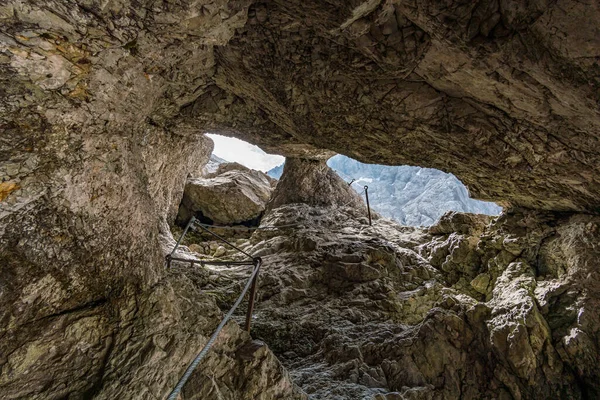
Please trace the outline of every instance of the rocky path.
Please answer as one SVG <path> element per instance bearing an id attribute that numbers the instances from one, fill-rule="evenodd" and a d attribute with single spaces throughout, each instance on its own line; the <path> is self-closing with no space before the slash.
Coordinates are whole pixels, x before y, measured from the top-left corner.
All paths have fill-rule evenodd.
<path id="1" fill-rule="evenodd" d="M 263 225 L 300 224 L 294 230 L 258 231 L 248 240 L 240 239 L 237 243 L 264 260 L 252 335 L 267 343 L 290 373 L 293 380 L 313 399 L 435 399 L 587 398 L 598 393 L 596 365 L 598 320 L 592 312 L 599 299 L 597 291 L 580 291 L 575 276 L 584 273 L 598 274 L 584 258 L 575 256 L 566 244 L 576 235 L 595 237 L 598 221 L 594 218 L 509 213 L 493 223 L 490 217 L 454 213 L 429 230 L 401 226 L 379 218 L 370 228 L 363 216 L 351 210 L 335 211 L 291 204 L 275 210 L 263 221 Z M 233 293 L 237 293 L 247 271 L 240 268 L 211 270 L 206 287 L 226 305 Z M 589 240 L 580 240 L 581 250 L 590 255 L 595 248 Z"/>

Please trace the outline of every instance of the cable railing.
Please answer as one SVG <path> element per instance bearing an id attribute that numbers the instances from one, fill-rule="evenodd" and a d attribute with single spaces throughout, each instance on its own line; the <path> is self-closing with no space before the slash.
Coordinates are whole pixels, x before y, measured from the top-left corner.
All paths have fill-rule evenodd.
<path id="1" fill-rule="evenodd" d="M 195 217 L 192 217 L 185 228 L 173 249 L 166 257 L 167 266 L 170 268 L 173 261 L 184 262 L 190 262 L 192 266 L 197 263 L 203 265 L 253 265 L 253 270 L 247 282 L 238 298 L 219 324 L 203 348 L 196 356 L 167 398 L 169 400 L 175 400 L 194 371 L 207 354 L 221 331 L 241 303 L 247 292 L 250 290 L 245 325 L 245 330 L 250 331 L 252 315 L 256 296 L 256 289 L 259 271 L 263 260 L 259 257 L 254 257 L 219 235 L 209 230 L 197 221 Z M 175 256 L 177 249 L 182 242 L 184 237 L 192 226 L 197 226 L 206 231 L 221 241 L 250 259 L 242 261 L 223 261 L 203 260 L 187 259 Z"/>
<path id="2" fill-rule="evenodd" d="M 223 328 L 241 303 L 249 289 L 250 291 L 244 329 L 250 333 L 251 322 L 255 301 L 258 276 L 263 260 L 259 257 L 255 257 L 208 228 L 220 229 L 265 230 L 285 229 L 298 226 L 303 224 L 290 224 L 277 226 L 249 227 L 216 226 L 202 223 L 192 216 L 171 252 L 165 257 L 167 268 L 171 268 L 172 262 L 189 263 L 192 268 L 195 264 L 206 265 L 244 265 L 253 266 L 252 272 L 241 293 L 231 308 L 221 321 L 205 345 L 190 364 L 174 388 L 170 393 L 166 400 L 176 400 L 184 386 L 200 363 L 206 356 Z M 188 231 L 197 227 L 206 232 L 248 258 L 247 260 L 238 261 L 234 260 L 206 260 L 190 259 L 176 256 L 176 253 Z M 365 194 L 367 208 L 369 220 L 369 225 L 372 225 L 371 214 L 368 195 L 368 186 L 364 185 L 364 189 L 359 195 Z M 339 207 L 344 207 L 351 203 L 353 199 Z M 355 181 L 353 179 L 349 186 Z"/>

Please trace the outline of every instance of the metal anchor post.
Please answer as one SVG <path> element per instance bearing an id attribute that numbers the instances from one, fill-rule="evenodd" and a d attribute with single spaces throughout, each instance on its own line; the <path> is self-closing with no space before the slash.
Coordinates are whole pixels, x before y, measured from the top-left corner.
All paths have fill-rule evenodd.
<path id="1" fill-rule="evenodd" d="M 368 187 L 366 184 L 364 187 L 366 201 L 368 213 L 369 223 L 370 227 L 372 224 L 372 220 L 370 208 L 368 193 Z"/>
<path id="2" fill-rule="evenodd" d="M 262 262 L 261 258 L 256 258 L 254 264 L 257 271 L 252 281 L 249 297 L 249 301 L 246 315 L 245 328 L 246 332 L 250 332 L 251 322 L 253 311 L 256 295 L 256 288 L 259 272 L 260 267 Z"/>

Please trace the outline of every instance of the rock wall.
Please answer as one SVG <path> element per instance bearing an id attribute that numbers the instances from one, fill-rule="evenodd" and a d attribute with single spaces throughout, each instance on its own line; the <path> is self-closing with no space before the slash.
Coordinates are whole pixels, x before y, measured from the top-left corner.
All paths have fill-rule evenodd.
<path id="1" fill-rule="evenodd" d="M 566 0 L 547 2 L 486 1 L 466 4 L 458 2 L 357 2 L 277 1 L 266 3 L 221 0 L 161 2 L 138 0 L 95 1 L 41 0 L 10 0 L 0 3 L 0 391 L 6 398 L 96 398 L 164 396 L 219 319 L 220 312 L 213 298 L 197 293 L 197 279 L 165 272 L 159 235 L 168 236 L 167 222 L 174 218 L 186 174 L 201 167 L 210 146 L 200 135 L 207 131 L 236 135 L 288 156 L 325 158 L 333 150 L 360 160 L 391 164 L 412 163 L 453 172 L 479 197 L 537 209 L 597 212 L 600 203 L 598 113 L 598 5 Z M 595 303 L 593 258 L 596 254 L 593 217 L 583 215 L 555 225 L 560 238 L 536 243 L 540 230 L 522 237 L 525 255 L 542 248 L 548 270 L 586 275 L 579 293 L 563 292 L 552 301 L 583 311 L 568 323 L 569 334 L 555 333 L 566 344 L 561 348 L 539 317 L 545 312 L 528 295 L 518 301 L 522 319 L 494 332 L 493 349 L 502 366 L 493 375 L 514 397 L 554 393 L 559 389 L 549 384 L 547 393 L 523 384 L 525 372 L 549 380 L 562 367 L 582 382 L 577 387 L 565 380 L 565 394 L 576 396 L 578 387 L 597 395 L 596 374 L 590 367 L 597 335 L 589 309 Z M 236 399 L 248 389 L 243 382 L 260 384 L 249 392 L 285 397 L 295 390 L 271 358 L 258 351 L 252 360 L 232 348 L 250 339 L 232 327 L 222 351 L 240 356 L 213 383 Z M 512 287 L 511 270 L 525 277 L 539 258 L 511 258 L 520 247 L 506 240 L 492 245 L 501 267 L 484 271 L 509 291 L 532 292 L 533 280 L 523 278 L 522 287 Z M 518 351 L 503 345 L 505 337 L 523 338 L 528 334 L 539 339 Z M 492 290 L 492 318 L 504 319 L 503 295 Z M 459 379 L 436 364 L 425 382 Z M 507 224 L 507 235 L 528 232 L 527 227 Z M 440 324 L 452 327 L 455 317 L 444 312 Z M 278 393 L 265 391 L 275 379 Z M 261 370 L 258 382 L 249 363 Z M 475 286 L 488 290 L 483 276 Z M 235 380 L 231 371 L 249 374 Z"/>
<path id="2" fill-rule="evenodd" d="M 189 127 L 172 118 L 183 104 L 194 98 L 189 88 L 202 86 L 214 65 L 212 46 L 225 42 L 246 19 L 246 5 L 223 2 L 210 10 L 197 3 L 143 5 L 139 2 L 120 1 L 111 3 L 54 1 L 11 1 L 0 4 L 0 266 L 0 397 L 9 399 L 112 398 L 165 397 L 221 318 L 221 311 L 213 299 L 198 292 L 196 283 L 189 276 L 165 271 L 161 236 L 169 235 L 167 223 L 174 220 L 188 173 L 201 169 L 211 153 L 212 144 L 198 127 Z M 264 391 L 265 380 L 253 383 L 233 382 L 228 374 L 249 375 L 280 382 L 271 393 L 290 393 L 294 387 L 268 351 L 240 359 L 235 351 L 252 339 L 232 325 L 215 350 L 231 361 L 214 383 L 235 397 L 248 390 Z M 212 359 L 207 366 L 216 371 L 223 358 Z"/>
<path id="3" fill-rule="evenodd" d="M 323 209 L 294 204 L 273 210 L 262 223 L 272 226 L 298 224 L 294 230 L 259 231 L 246 243 L 237 243 L 247 251 L 261 255 L 267 268 L 262 272 L 254 334 L 269 344 L 290 372 L 295 382 L 314 399 L 527 399 L 550 398 L 588 399 L 600 396 L 597 362 L 600 339 L 600 320 L 596 312 L 600 298 L 598 261 L 599 217 L 513 210 L 496 219 L 468 214 L 449 214 L 429 230 L 402 226 L 380 219 L 371 227 L 355 211 Z M 225 284 L 216 290 L 229 290 Z"/>
<path id="4" fill-rule="evenodd" d="M 181 195 L 185 176 L 194 161 L 206 160 L 213 146 L 203 137 L 184 137 L 177 140 L 166 140 L 164 131 L 147 138 L 154 146 L 132 149 L 129 140 L 116 137 L 109 138 L 84 136 L 80 138 L 81 151 L 65 155 L 67 160 L 56 161 L 40 159 L 40 167 L 21 178 L 22 187 L 3 202 L 3 230 L 1 238 L 0 264 L 4 266 L 0 272 L 0 319 L 2 323 L 0 330 L 0 362 L 3 366 L 0 389 L 7 398 L 56 398 L 96 393 L 111 358 L 120 356 L 114 346 L 128 337 L 127 325 L 145 324 L 143 313 L 150 313 L 149 298 L 166 289 L 165 301 L 174 296 L 169 284 L 161 283 L 165 275 L 159 238 L 160 220 L 165 226 L 168 212 L 174 205 L 172 199 Z M 167 157 L 174 152 L 188 156 L 179 164 Z M 124 365 L 116 379 L 125 379 L 132 369 Z M 152 329 L 145 333 L 141 328 L 139 334 L 151 341 Z M 31 195 L 30 188 L 40 188 L 40 196 Z M 152 159 L 157 164 L 146 164 L 145 159 Z M 56 146 L 56 142 L 50 140 L 47 146 Z M 86 154 L 86 148 L 94 149 Z"/>

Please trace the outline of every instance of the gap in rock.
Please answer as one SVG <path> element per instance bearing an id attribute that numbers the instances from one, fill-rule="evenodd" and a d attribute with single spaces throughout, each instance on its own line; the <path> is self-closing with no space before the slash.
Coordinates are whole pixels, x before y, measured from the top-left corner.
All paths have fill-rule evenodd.
<path id="1" fill-rule="evenodd" d="M 211 157 L 213 160 L 221 158 L 221 162 L 236 162 L 249 168 L 265 172 L 269 171 L 279 165 L 282 165 L 285 160 L 283 156 L 271 154 L 267 153 L 257 146 L 236 138 L 233 138 L 215 134 L 207 134 L 207 136 L 213 140 L 215 146 Z"/>
<path id="2" fill-rule="evenodd" d="M 444 214 L 449 211 L 490 215 L 499 215 L 503 209 L 495 203 L 477 200 L 470 197 L 467 188 L 455 175 L 434 169 L 409 166 L 390 166 L 374 164 L 365 164 L 343 155 L 336 155 L 328 160 L 327 164 L 343 179 L 350 183 L 357 192 L 362 192 L 365 185 L 369 185 L 369 197 L 372 208 L 383 216 L 395 220 L 403 225 L 418 226 L 431 226 Z M 273 178 L 279 179 L 283 171 L 283 163 L 267 172 Z"/>
<path id="3" fill-rule="evenodd" d="M 174 236 L 179 236 L 193 215 L 200 223 L 217 226 L 237 227 L 241 229 L 217 229 L 217 233 L 224 237 L 248 238 L 252 232 L 245 229 L 259 226 L 277 181 L 264 173 L 274 166 L 284 161 L 284 157 L 268 154 L 256 146 L 238 139 L 212 134 L 207 135 L 214 143 L 214 149 L 207 164 L 188 176 L 185 188 L 180 202 L 173 232 Z M 208 233 L 195 230 L 183 243 L 190 244 L 205 240 L 215 240 Z"/>
<path id="4" fill-rule="evenodd" d="M 362 192 L 365 185 L 369 185 L 369 197 L 372 208 L 383 216 L 394 220 L 404 225 L 415 226 L 431 226 L 444 214 L 450 211 L 498 216 L 503 208 L 495 203 L 472 199 L 467 188 L 455 175 L 435 169 L 404 165 L 392 166 L 362 163 L 349 157 L 339 154 L 329 159 L 327 163 L 340 177 L 350 183 L 357 192 Z M 208 135 L 216 143 L 211 159 L 214 169 L 221 162 L 237 162 L 249 168 L 261 170 L 273 178 L 279 179 L 283 171 L 284 157 L 267 153 L 258 147 L 242 140 L 213 134 Z"/>

